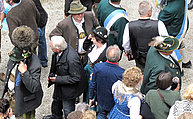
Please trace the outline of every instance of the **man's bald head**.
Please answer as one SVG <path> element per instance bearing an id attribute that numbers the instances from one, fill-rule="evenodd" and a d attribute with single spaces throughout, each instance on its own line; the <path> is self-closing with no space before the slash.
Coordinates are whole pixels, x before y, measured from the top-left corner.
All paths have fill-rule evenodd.
<path id="1" fill-rule="evenodd" d="M 116 45 L 112 45 L 114 46 L 109 46 L 107 49 L 106 54 L 107 60 L 111 62 L 116 63 L 118 62 L 120 58 L 121 52 L 118 46 Z"/>

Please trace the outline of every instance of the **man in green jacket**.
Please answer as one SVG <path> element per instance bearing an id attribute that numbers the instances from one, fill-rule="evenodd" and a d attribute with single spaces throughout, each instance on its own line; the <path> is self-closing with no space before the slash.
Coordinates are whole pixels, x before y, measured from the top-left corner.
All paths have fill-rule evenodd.
<path id="1" fill-rule="evenodd" d="M 174 49 L 175 50 L 179 45 L 179 41 L 177 38 L 171 37 L 164 37 L 158 36 L 154 38 L 156 39 L 155 40 L 152 48 L 151 46 L 150 48 L 147 55 L 145 68 L 144 73 L 143 82 L 141 87 L 141 91 L 144 95 L 145 94 L 151 89 L 157 89 L 157 87 L 155 81 L 158 75 L 162 72 L 168 72 L 170 71 L 172 73 L 173 77 L 178 77 L 180 81 L 180 85 L 181 83 L 181 72 L 180 67 L 178 63 L 171 55 Z M 171 88 L 176 88 L 174 87 L 173 87 Z"/>
<path id="2" fill-rule="evenodd" d="M 166 0 L 167 4 L 164 8 L 164 9 L 160 11 L 158 18 L 158 19 L 164 23 L 167 29 L 169 35 L 173 36 L 179 39 L 181 44 L 179 48 L 182 54 L 183 60 L 182 67 L 185 68 L 191 68 L 192 65 L 191 62 L 187 56 L 188 56 L 184 50 L 186 50 L 185 47 L 183 40 L 189 25 L 188 19 L 186 13 L 187 15 L 187 0 Z"/>
<path id="3" fill-rule="evenodd" d="M 109 32 L 109 38 L 108 45 L 110 45 L 117 44 L 122 51 L 123 49 L 122 44 L 123 38 L 124 28 L 125 30 L 125 25 L 128 23 L 126 10 L 121 7 L 120 4 L 121 0 L 101 0 L 98 7 L 98 13 L 97 11 L 98 16 L 98 20 L 100 25 L 105 27 Z"/>

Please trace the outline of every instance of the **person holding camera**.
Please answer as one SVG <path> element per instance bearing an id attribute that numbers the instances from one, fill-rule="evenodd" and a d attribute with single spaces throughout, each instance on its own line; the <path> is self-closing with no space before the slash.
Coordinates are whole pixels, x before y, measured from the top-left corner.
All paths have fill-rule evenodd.
<path id="1" fill-rule="evenodd" d="M 150 107 L 152 112 L 154 115 L 155 119 L 167 119 L 170 109 L 175 102 L 175 101 L 180 100 L 181 100 L 180 92 L 171 90 L 172 88 L 172 86 L 176 77 L 173 77 L 172 73 L 170 72 L 162 72 L 157 76 L 156 80 L 156 84 L 158 88 L 157 90 L 149 90 L 145 97 L 145 102 L 147 102 Z M 171 118 L 169 119 L 173 119 L 175 118 Z M 177 88 L 176 90 L 178 90 Z"/>
<path id="2" fill-rule="evenodd" d="M 54 89 L 52 106 L 51 109 L 52 115 L 44 116 L 43 119 L 62 119 L 63 117 L 63 111 L 64 113 L 64 117 L 67 118 L 68 114 L 73 111 L 75 110 L 75 105 L 76 97 L 80 96 L 87 84 L 87 80 L 84 77 L 84 70 L 77 52 L 68 44 L 66 43 L 65 39 L 61 36 L 53 36 L 51 37 L 50 46 L 52 51 L 53 51 L 51 67 L 48 80 L 54 84 Z"/>

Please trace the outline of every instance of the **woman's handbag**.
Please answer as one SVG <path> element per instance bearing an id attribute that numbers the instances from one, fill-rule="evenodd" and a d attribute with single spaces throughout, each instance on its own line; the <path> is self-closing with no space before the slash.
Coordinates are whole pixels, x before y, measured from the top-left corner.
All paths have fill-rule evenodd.
<path id="1" fill-rule="evenodd" d="M 147 103 L 144 101 L 142 101 L 140 109 L 140 115 L 142 115 L 143 119 L 155 119 L 155 118 L 152 112 L 151 113 L 151 109 L 148 104 L 149 103 Z"/>

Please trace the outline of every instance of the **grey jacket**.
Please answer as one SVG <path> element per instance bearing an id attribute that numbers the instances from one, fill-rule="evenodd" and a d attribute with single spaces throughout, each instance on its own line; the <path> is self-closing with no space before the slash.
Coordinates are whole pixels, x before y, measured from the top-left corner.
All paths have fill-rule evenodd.
<path id="1" fill-rule="evenodd" d="M 43 95 L 43 93 L 40 81 L 41 69 L 41 65 L 39 59 L 36 55 L 32 54 L 31 61 L 31 62 L 29 65 L 27 62 L 27 70 L 23 75 L 19 75 L 21 76 L 21 81 L 19 85 L 15 87 L 15 112 L 13 112 L 17 115 L 21 115 L 25 113 L 33 110 L 37 108 L 41 103 Z M 6 76 L 4 85 L 6 86 L 10 76 L 10 74 L 12 70 L 16 64 L 17 63 L 10 60 L 8 62 Z M 16 73 L 16 77 L 19 71 L 17 69 Z"/>

